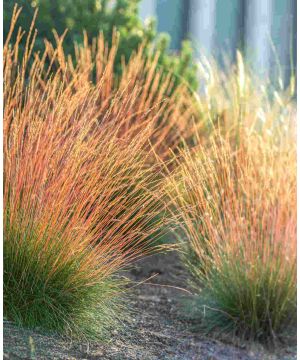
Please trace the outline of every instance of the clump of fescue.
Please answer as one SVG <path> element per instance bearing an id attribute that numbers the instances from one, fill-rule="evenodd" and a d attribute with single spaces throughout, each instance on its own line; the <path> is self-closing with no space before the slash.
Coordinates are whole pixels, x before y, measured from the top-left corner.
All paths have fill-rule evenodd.
<path id="1" fill-rule="evenodd" d="M 154 51 L 145 56 L 145 48 L 143 44 L 131 56 L 129 61 L 123 63 L 122 76 L 117 76 L 114 71 L 119 42 L 119 33 L 115 30 L 111 39 L 105 39 L 101 32 L 97 38 L 89 39 L 85 32 L 83 44 L 74 43 L 74 58 L 64 52 L 64 33 L 60 37 L 54 30 L 54 35 L 56 42 L 56 47 L 50 42 L 45 39 L 46 50 L 40 60 L 46 64 L 48 76 L 59 68 L 64 77 L 65 85 L 74 93 L 81 94 L 83 88 L 90 89 L 96 86 L 99 91 L 93 92 L 95 108 L 94 113 L 98 112 L 97 117 L 101 123 L 107 123 L 119 116 L 123 118 L 122 123 L 116 130 L 120 138 L 125 134 L 129 138 L 134 138 L 139 131 L 148 126 L 149 121 L 153 123 L 153 128 L 148 140 L 144 146 L 148 148 L 150 144 L 159 156 L 164 159 L 169 158 L 170 149 L 176 149 L 181 142 L 182 138 L 192 138 L 195 126 L 193 119 L 198 111 L 195 106 L 195 97 L 184 83 L 177 85 L 174 92 L 174 83 L 178 81 L 173 73 L 168 73 L 159 66 L 160 53 Z M 107 40 L 111 40 L 112 44 L 110 49 L 107 44 Z M 198 122 L 196 128 L 202 127 L 202 122 Z M 118 105 L 122 103 L 122 110 Z"/>
<path id="2" fill-rule="evenodd" d="M 60 42 L 56 50 L 47 46 L 45 54 L 30 54 L 34 38 L 33 27 L 27 37 L 23 60 L 18 61 L 18 47 L 24 33 L 19 29 L 16 44 L 9 44 L 10 35 L 4 47 L 4 282 L 4 315 L 23 326 L 40 327 L 74 336 L 93 338 L 106 335 L 109 330 L 117 325 L 123 306 L 122 295 L 126 282 L 116 276 L 118 270 L 125 267 L 134 259 L 156 249 L 153 243 L 160 227 L 162 206 L 154 194 L 160 177 L 158 168 L 154 168 L 148 160 L 151 156 L 149 142 L 154 138 L 157 116 L 149 111 L 145 114 L 145 101 L 139 81 L 127 92 L 125 88 L 111 89 L 113 55 L 104 60 L 108 51 L 105 47 L 97 50 L 97 63 L 88 62 L 85 70 L 81 62 L 75 70 L 70 61 L 66 62 Z M 97 73 L 97 83 L 92 83 L 89 79 L 92 67 L 102 65 L 101 71 Z M 13 31 L 19 12 L 15 7 L 11 31 Z M 78 49 L 82 57 L 89 55 L 88 48 Z M 147 88 L 152 101 L 161 100 Z M 153 82 L 156 78 L 149 75 L 148 81 Z M 151 146 L 160 144 L 154 141 Z M 133 114 L 135 122 L 131 124 Z M 99 40 L 102 47 L 104 42 Z"/>
<path id="3" fill-rule="evenodd" d="M 264 133 L 253 132 L 245 126 L 241 132 L 238 144 L 228 137 L 222 137 L 217 130 L 210 142 L 191 151 L 185 150 L 180 153 L 180 166 L 168 180 L 167 189 L 175 207 L 175 214 L 184 252 L 183 259 L 193 276 L 193 282 L 197 295 L 193 306 L 201 315 L 199 327 L 232 332 L 247 338 L 264 341 L 280 339 L 295 324 L 296 312 L 296 159 L 295 142 L 288 131 L 282 130 L 280 136 L 274 136 L 273 140 L 266 141 Z M 290 119 L 286 119 L 288 125 Z"/>

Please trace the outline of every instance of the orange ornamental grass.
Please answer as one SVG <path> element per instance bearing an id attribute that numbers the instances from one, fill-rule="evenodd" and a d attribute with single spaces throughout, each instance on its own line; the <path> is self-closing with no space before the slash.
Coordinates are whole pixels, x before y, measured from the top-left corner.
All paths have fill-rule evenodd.
<path id="1" fill-rule="evenodd" d="M 154 194 L 160 177 L 158 167 L 153 167 L 149 161 L 151 147 L 148 142 L 155 132 L 158 111 L 152 112 L 141 90 L 141 84 L 131 85 L 131 91 L 119 87 L 116 91 L 109 87 L 113 59 L 109 57 L 103 64 L 95 85 L 89 81 L 85 73 L 91 71 L 92 63 L 84 71 L 81 62 L 75 70 L 70 62 L 65 63 L 60 45 L 51 53 L 48 45 L 44 55 L 30 54 L 34 39 L 33 24 L 26 40 L 26 47 L 22 60 L 18 62 L 18 46 L 23 34 L 21 29 L 16 44 L 9 44 L 9 36 L 4 48 L 4 307 L 5 316 L 24 326 L 38 326 L 76 336 L 98 337 L 103 335 L 116 324 L 122 305 L 120 298 L 125 282 L 116 276 L 116 272 L 140 256 L 159 249 L 152 244 L 163 221 L 161 214 L 163 206 Z M 11 30 L 13 31 L 20 11 L 15 7 Z M 55 67 L 45 63 L 48 56 L 58 62 Z M 107 50 L 101 49 L 98 53 L 97 67 L 102 63 L 101 50 L 105 54 Z M 161 100 L 148 89 L 152 103 Z M 130 127 L 132 117 L 137 125 Z M 88 49 L 84 48 L 83 52 L 88 55 Z"/>
<path id="2" fill-rule="evenodd" d="M 232 146 L 229 140 L 222 138 L 217 132 L 207 148 L 201 146 L 193 151 L 181 151 L 181 166 L 169 180 L 167 188 L 175 206 L 175 214 L 180 230 L 178 234 L 183 244 L 184 253 L 183 258 L 193 275 L 193 282 L 197 294 L 193 310 L 201 310 L 201 325 L 210 329 L 220 329 L 224 331 L 234 331 L 246 337 L 261 340 L 280 338 L 295 323 L 296 309 L 296 157 L 295 140 L 287 133 L 282 132 L 281 138 L 267 143 L 262 136 L 256 133 L 242 138 L 239 146 Z"/>
<path id="3" fill-rule="evenodd" d="M 39 56 L 35 54 L 35 64 L 27 74 L 37 65 L 41 70 L 36 78 L 41 90 L 47 86 L 47 79 L 55 73 L 64 83 L 64 88 L 68 87 L 69 91 L 81 97 L 83 90 L 93 89 L 93 107 L 89 106 L 88 111 L 93 112 L 94 116 L 102 123 L 107 123 L 121 116 L 123 120 L 117 130 L 119 137 L 123 137 L 124 133 L 128 133 L 127 137 L 132 138 L 150 122 L 153 122 L 153 127 L 149 138 L 145 146 L 150 144 L 161 157 L 165 159 L 169 157 L 171 149 L 176 149 L 182 138 L 191 138 L 195 127 L 193 121 L 197 113 L 195 105 L 196 98 L 184 84 L 179 85 L 174 92 L 174 76 L 165 72 L 158 66 L 159 52 L 154 52 L 146 56 L 144 46 L 140 46 L 137 52 L 132 54 L 129 62 L 123 64 L 122 75 L 118 77 L 114 72 L 115 59 L 118 47 L 119 36 L 117 30 L 113 35 L 111 48 L 109 48 L 101 32 L 96 39 L 89 39 L 85 32 L 83 44 L 74 43 L 75 57 L 64 53 L 63 42 L 66 32 L 60 36 L 53 30 L 56 46 L 45 39 L 45 52 Z M 15 62 L 18 57 L 17 48 L 11 61 Z M 81 103 L 81 111 L 88 105 Z M 14 47 L 18 47 L 19 38 Z M 203 125 L 199 122 L 198 129 Z"/>

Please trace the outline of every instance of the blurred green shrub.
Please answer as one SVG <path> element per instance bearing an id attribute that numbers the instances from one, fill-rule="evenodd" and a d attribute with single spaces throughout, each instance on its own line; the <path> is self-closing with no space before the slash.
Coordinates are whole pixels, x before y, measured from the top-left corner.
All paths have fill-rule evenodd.
<path id="1" fill-rule="evenodd" d="M 156 33 L 156 24 L 155 19 L 151 18 L 144 24 L 140 18 L 138 12 L 140 0 L 26 0 L 16 0 L 17 4 L 24 7 L 19 19 L 19 24 L 23 29 L 28 30 L 35 10 L 38 6 L 39 12 L 36 22 L 38 33 L 36 41 L 35 50 L 43 50 L 44 46 L 43 38 L 55 40 L 50 30 L 55 29 L 60 36 L 67 27 L 68 31 L 64 43 L 65 53 L 72 54 L 74 50 L 73 41 L 82 42 L 83 38 L 83 30 L 86 30 L 90 39 L 102 31 L 106 40 L 110 45 L 114 26 L 120 34 L 120 41 L 115 66 L 115 73 L 120 74 L 122 70 L 122 57 L 127 62 L 133 52 L 144 41 L 147 54 L 153 48 L 160 51 L 159 65 L 175 74 L 176 79 L 174 84 L 174 88 L 182 81 L 186 82 L 191 90 L 197 90 L 198 84 L 196 73 L 196 66 L 193 61 L 191 44 L 188 40 L 183 41 L 181 51 L 177 54 L 170 54 L 169 49 L 170 38 L 167 33 Z M 11 0 L 4 0 L 4 42 L 8 32 L 12 12 L 15 2 Z"/>

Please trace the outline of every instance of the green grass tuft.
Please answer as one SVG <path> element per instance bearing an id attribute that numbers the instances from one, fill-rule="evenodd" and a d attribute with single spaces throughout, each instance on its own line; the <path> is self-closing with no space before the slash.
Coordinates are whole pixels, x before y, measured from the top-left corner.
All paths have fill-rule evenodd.
<path id="1" fill-rule="evenodd" d="M 4 310 L 7 317 L 14 320 L 18 325 L 33 328 L 39 327 L 45 330 L 61 333 L 74 337 L 93 339 L 105 339 L 108 335 L 110 330 L 118 325 L 122 312 L 123 303 L 122 296 L 124 289 L 125 281 L 113 277 L 101 278 L 101 274 L 94 276 L 92 268 L 83 270 L 81 264 L 84 264 L 89 256 L 93 256 L 92 250 L 88 250 L 83 253 L 79 252 L 66 261 L 58 261 L 63 255 L 64 249 L 55 238 L 55 245 L 45 253 L 40 243 L 37 248 L 34 230 L 22 231 L 15 226 L 6 226 L 4 246 Z"/>

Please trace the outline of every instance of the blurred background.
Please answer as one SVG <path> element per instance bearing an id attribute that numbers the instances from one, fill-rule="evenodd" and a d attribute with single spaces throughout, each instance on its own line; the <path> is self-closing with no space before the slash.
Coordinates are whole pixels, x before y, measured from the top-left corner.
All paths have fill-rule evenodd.
<path id="1" fill-rule="evenodd" d="M 158 31 L 170 33 L 171 39 L 171 50 L 179 50 L 183 39 L 187 38 L 191 40 L 197 57 L 200 51 L 209 56 L 214 56 L 222 65 L 224 56 L 234 61 L 237 48 L 243 51 L 249 63 L 262 76 L 271 76 L 277 71 L 280 64 L 282 74 L 286 82 L 290 75 L 291 67 L 296 66 L 296 29 L 297 0 L 143 0 L 140 4 L 140 16 L 145 22 L 150 15 L 157 18 Z"/>
<path id="2" fill-rule="evenodd" d="M 68 32 L 63 44 L 67 54 L 74 54 L 74 42 L 83 42 L 83 30 L 87 31 L 90 39 L 103 32 L 106 39 L 110 44 L 114 27 L 120 32 L 120 41 L 115 69 L 117 75 L 122 72 L 121 65 L 122 59 L 128 60 L 132 53 L 143 42 L 147 51 L 154 48 L 160 51 L 159 65 L 166 71 L 172 71 L 175 75 L 178 83 L 183 80 L 194 90 L 200 89 L 197 77 L 197 59 L 203 54 L 214 58 L 222 67 L 226 62 L 235 63 L 237 48 L 243 53 L 246 61 L 260 77 L 277 78 L 279 74 L 286 86 L 296 67 L 296 14 L 297 0 L 15 0 L 23 8 L 18 24 L 28 31 L 35 9 L 39 9 L 36 25 L 38 33 L 34 50 L 43 50 L 45 37 L 55 42 L 52 28 L 60 35 L 68 28 Z M 4 40 L 8 32 L 10 20 L 15 2 L 11 0 L 4 0 Z"/>

